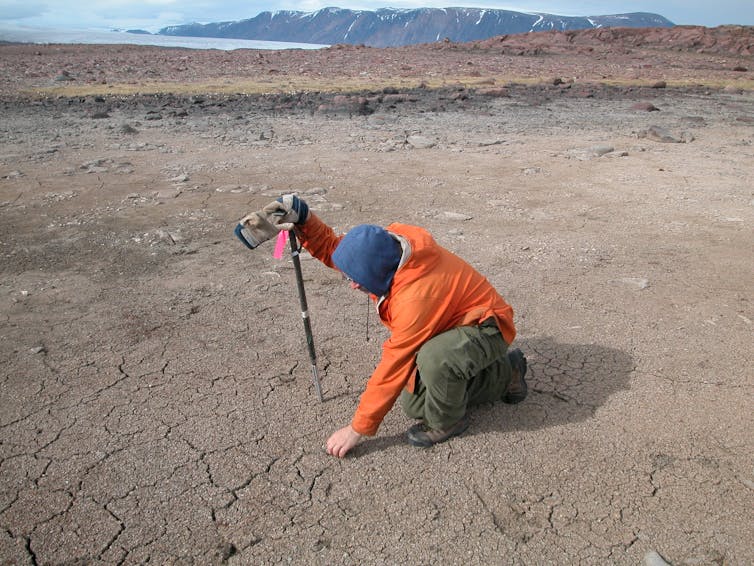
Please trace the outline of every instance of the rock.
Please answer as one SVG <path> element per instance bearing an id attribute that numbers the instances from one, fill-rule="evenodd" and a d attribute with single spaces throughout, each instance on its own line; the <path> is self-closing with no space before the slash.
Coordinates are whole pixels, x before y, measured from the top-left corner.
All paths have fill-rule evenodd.
<path id="1" fill-rule="evenodd" d="M 30 349 L 30 353 L 35 354 L 42 354 L 46 353 L 46 348 L 43 346 L 37 346 Z"/>
<path id="2" fill-rule="evenodd" d="M 124 134 L 134 134 L 138 133 L 138 130 L 130 125 L 126 123 L 126 124 L 121 125 L 119 131 Z"/>
<path id="3" fill-rule="evenodd" d="M 314 187 L 303 191 L 303 193 L 302 194 L 306 196 L 319 195 L 323 195 L 327 193 L 328 191 L 326 188 L 322 187 Z"/>
<path id="4" fill-rule="evenodd" d="M 655 551 L 651 551 L 646 554 L 644 558 L 644 562 L 645 566 L 672 566 L 662 558 L 662 556 Z"/>
<path id="5" fill-rule="evenodd" d="M 455 212 L 445 211 L 440 215 L 444 218 L 451 220 L 464 221 L 470 220 L 474 217 L 463 213 L 459 213 Z"/>
<path id="6" fill-rule="evenodd" d="M 241 185 L 235 185 L 232 184 L 228 185 L 223 185 L 216 187 L 215 191 L 221 193 L 234 193 L 241 192 L 243 188 Z"/>
<path id="7" fill-rule="evenodd" d="M 417 149 L 425 149 L 433 147 L 437 144 L 428 138 L 418 135 L 412 135 L 407 137 L 406 142 L 414 148 Z"/>
<path id="8" fill-rule="evenodd" d="M 630 107 L 634 110 L 647 111 L 651 112 L 654 111 L 659 111 L 659 109 L 650 102 L 637 102 Z"/>
<path id="9" fill-rule="evenodd" d="M 65 70 L 64 69 L 61 73 L 54 78 L 54 81 L 59 82 L 73 81 L 77 80 L 75 78 L 71 76 L 69 72 Z"/>
<path id="10" fill-rule="evenodd" d="M 25 176 L 22 172 L 17 170 L 13 170 L 7 174 L 2 177 L 4 179 L 8 179 L 8 180 L 12 179 L 16 179 Z"/>
<path id="11" fill-rule="evenodd" d="M 650 128 L 640 133 L 640 137 L 644 137 L 650 140 L 662 143 L 679 143 L 682 141 L 675 137 L 666 129 L 658 126 L 651 126 Z"/>
<path id="12" fill-rule="evenodd" d="M 409 102 L 414 102 L 418 100 L 418 97 L 403 93 L 404 94 L 387 94 L 381 97 L 384 104 L 391 104 Z"/>
<path id="13" fill-rule="evenodd" d="M 110 116 L 108 112 L 106 111 L 98 111 L 93 113 L 89 116 L 93 119 L 102 119 L 109 118 Z"/>
<path id="14" fill-rule="evenodd" d="M 649 280 L 644 278 L 625 277 L 618 280 L 618 282 L 631 286 L 635 287 L 641 290 L 647 289 L 650 285 Z"/>
<path id="15" fill-rule="evenodd" d="M 597 145 L 586 150 L 593 155 L 599 157 L 614 151 L 614 147 L 609 145 Z"/>
<path id="16" fill-rule="evenodd" d="M 614 147 L 606 144 L 601 144 L 587 148 L 581 148 L 569 150 L 566 153 L 566 157 L 570 159 L 574 158 L 583 161 L 601 157 L 614 151 Z"/>
<path id="17" fill-rule="evenodd" d="M 510 93 L 508 89 L 504 87 L 497 87 L 495 88 L 489 88 L 481 89 L 477 91 L 480 95 L 489 97 L 496 98 L 510 97 Z"/>
<path id="18" fill-rule="evenodd" d="M 133 166 L 130 162 L 121 162 L 116 165 L 113 172 L 120 174 L 132 174 L 135 170 Z"/>
<path id="19" fill-rule="evenodd" d="M 182 174 L 169 179 L 169 180 L 174 183 L 184 183 L 189 182 L 190 178 L 188 174 Z"/>
<path id="20" fill-rule="evenodd" d="M 167 190 L 158 191 L 154 196 L 159 200 L 165 200 L 177 198 L 182 192 L 180 189 L 165 189 Z"/>
<path id="21" fill-rule="evenodd" d="M 662 80 L 654 83 L 651 87 L 651 88 L 658 89 L 663 89 L 667 87 L 667 85 L 666 81 L 662 81 Z"/>

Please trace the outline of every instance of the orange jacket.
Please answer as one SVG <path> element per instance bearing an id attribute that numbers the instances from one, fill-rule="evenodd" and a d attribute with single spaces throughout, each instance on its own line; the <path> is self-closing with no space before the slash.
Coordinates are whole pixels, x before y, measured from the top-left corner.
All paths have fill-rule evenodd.
<path id="1" fill-rule="evenodd" d="M 410 256 L 396 272 L 389 293 L 381 298 L 371 295 L 377 306 L 380 318 L 392 335 L 383 343 L 381 360 L 368 381 L 351 424 L 355 431 L 364 435 L 374 435 L 383 419 L 404 388 L 413 393 L 416 370 L 416 356 L 421 346 L 434 336 L 458 326 L 475 325 L 491 317 L 495 318 L 506 342 L 511 344 L 516 333 L 513 321 L 513 311 L 484 276 L 459 257 L 437 244 L 427 231 L 419 227 L 395 223 L 386 227 L 387 231 L 404 238 L 410 244 Z M 343 236 L 338 236 L 311 211 L 306 223 L 297 227 L 303 246 L 315 257 L 334 269 L 331 256 Z"/>

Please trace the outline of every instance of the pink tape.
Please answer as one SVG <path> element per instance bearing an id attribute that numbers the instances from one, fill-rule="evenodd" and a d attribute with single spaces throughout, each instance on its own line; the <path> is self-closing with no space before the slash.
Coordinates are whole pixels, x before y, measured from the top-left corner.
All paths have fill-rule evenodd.
<path id="1" fill-rule="evenodd" d="M 285 246 L 288 240 L 288 231 L 284 230 L 279 232 L 274 249 L 273 256 L 276 259 L 280 259 L 283 254 Z"/>

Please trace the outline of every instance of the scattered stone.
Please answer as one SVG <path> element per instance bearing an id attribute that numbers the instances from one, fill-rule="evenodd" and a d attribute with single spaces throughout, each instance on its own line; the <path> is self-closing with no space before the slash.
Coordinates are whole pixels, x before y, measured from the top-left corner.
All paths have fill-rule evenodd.
<path id="1" fill-rule="evenodd" d="M 686 123 L 697 126 L 703 126 L 707 124 L 703 116 L 685 116 L 681 118 Z"/>
<path id="2" fill-rule="evenodd" d="M 426 137 L 418 135 L 412 135 L 407 137 L 406 142 L 414 148 L 417 149 L 426 149 L 434 147 L 437 143 L 433 141 Z"/>
<path id="3" fill-rule="evenodd" d="M 373 113 L 373 109 L 369 107 L 369 102 L 366 97 L 360 96 L 335 95 L 329 103 L 325 103 L 318 106 L 317 111 L 324 114 L 368 115 Z"/>
<path id="4" fill-rule="evenodd" d="M 46 348 L 43 346 L 37 346 L 30 349 L 30 353 L 35 354 L 42 354 L 46 353 Z"/>
<path id="5" fill-rule="evenodd" d="M 155 197 L 159 200 L 165 200 L 177 198 L 182 192 L 181 190 L 176 188 L 177 189 L 168 189 L 156 192 Z"/>
<path id="6" fill-rule="evenodd" d="M 61 73 L 54 78 L 54 82 L 58 82 L 75 81 L 76 79 L 72 76 L 71 76 L 69 72 L 65 70 L 64 69 Z"/>
<path id="7" fill-rule="evenodd" d="M 647 289 L 650 285 L 649 280 L 645 278 L 624 277 L 619 279 L 618 282 L 623 283 L 627 285 L 635 287 L 641 290 Z"/>
<path id="8" fill-rule="evenodd" d="M 447 211 L 446 211 L 441 214 L 442 218 L 443 217 L 450 220 L 465 221 L 471 220 L 473 217 L 467 214 Z"/>
<path id="9" fill-rule="evenodd" d="M 109 160 L 104 158 L 101 158 L 83 163 L 80 167 L 80 169 L 85 170 L 87 174 L 96 173 L 100 173 L 108 171 L 107 165 Z"/>
<path id="10" fill-rule="evenodd" d="M 138 133 L 138 130 L 132 126 L 126 123 L 126 124 L 121 125 L 119 131 L 124 134 L 134 134 Z"/>
<path id="11" fill-rule="evenodd" d="M 132 174 L 135 170 L 133 166 L 130 162 L 124 162 L 116 165 L 113 172 L 120 174 Z"/>
<path id="12" fill-rule="evenodd" d="M 152 110 L 151 110 L 146 113 L 144 119 L 150 121 L 158 120 L 162 120 L 162 116 L 159 112 Z"/>
<path id="13" fill-rule="evenodd" d="M 541 167 L 529 167 L 527 168 L 522 169 L 522 173 L 527 176 L 540 174 L 544 173 Z"/>
<path id="14" fill-rule="evenodd" d="M 243 187 L 240 185 L 236 185 L 230 184 L 232 185 L 223 185 L 216 187 L 215 191 L 221 193 L 237 193 L 242 191 Z"/>
<path id="15" fill-rule="evenodd" d="M 638 102 L 632 105 L 631 109 L 635 110 L 652 112 L 653 111 L 659 111 L 659 109 L 650 102 Z"/>
<path id="16" fill-rule="evenodd" d="M 660 554 L 655 551 L 651 551 L 646 554 L 644 558 L 644 562 L 645 566 L 672 566 L 667 562 L 666 562 Z"/>
<path id="17" fill-rule="evenodd" d="M 662 143 L 681 143 L 680 139 L 673 136 L 667 129 L 657 126 L 652 126 L 644 131 L 639 133 L 639 137 L 643 137 L 650 140 Z"/>
<path id="18" fill-rule="evenodd" d="M 614 147 L 609 145 L 597 145 L 586 150 L 593 155 L 599 157 L 614 151 Z"/>
<path id="19" fill-rule="evenodd" d="M 579 148 L 566 151 L 566 158 L 574 158 L 583 161 L 601 157 L 614 151 L 614 147 L 606 144 L 602 144 L 586 148 Z"/>
<path id="20" fill-rule="evenodd" d="M 499 139 L 493 139 L 491 140 L 487 140 L 479 141 L 478 144 L 481 147 L 485 147 L 489 146 L 498 145 L 505 143 L 505 140 Z"/>
<path id="21" fill-rule="evenodd" d="M 749 70 L 745 67 L 740 65 L 734 66 L 732 70 L 736 72 L 746 72 Z"/>
<path id="22" fill-rule="evenodd" d="M 563 78 L 557 77 L 552 80 L 552 85 L 555 86 L 561 85 L 564 84 Z"/>
<path id="23" fill-rule="evenodd" d="M 391 104 L 409 102 L 414 102 L 418 100 L 417 96 L 413 96 L 406 93 L 399 94 L 387 94 L 382 96 L 382 102 L 389 105 Z"/>
<path id="24" fill-rule="evenodd" d="M 658 89 L 663 89 L 667 87 L 667 85 L 666 81 L 662 81 L 662 80 L 654 83 L 651 87 L 651 88 Z"/>
<path id="25" fill-rule="evenodd" d="M 182 174 L 169 179 L 169 180 L 174 183 L 184 183 L 189 182 L 190 178 L 188 174 Z"/>
<path id="26" fill-rule="evenodd" d="M 221 562 L 225 563 L 232 557 L 237 554 L 237 549 L 235 545 L 229 542 L 224 542 L 219 545 L 218 550 L 218 554 L 220 558 Z"/>
<path id="27" fill-rule="evenodd" d="M 510 93 L 508 89 L 504 87 L 498 87 L 494 88 L 489 88 L 481 89 L 477 91 L 480 95 L 489 97 L 494 98 L 501 98 L 510 97 Z"/>
<path id="28" fill-rule="evenodd" d="M 155 231 L 159 240 L 166 242 L 173 245 L 182 241 L 184 239 L 179 235 L 167 230 L 159 229 Z"/>
<path id="29" fill-rule="evenodd" d="M 329 191 L 325 188 L 321 187 L 314 187 L 303 191 L 303 193 L 302 194 L 307 196 L 318 195 L 323 195 L 327 193 Z"/>
<path id="30" fill-rule="evenodd" d="M 22 172 L 17 170 L 13 170 L 7 174 L 2 177 L 3 179 L 12 180 L 10 179 L 15 179 L 25 176 Z"/>

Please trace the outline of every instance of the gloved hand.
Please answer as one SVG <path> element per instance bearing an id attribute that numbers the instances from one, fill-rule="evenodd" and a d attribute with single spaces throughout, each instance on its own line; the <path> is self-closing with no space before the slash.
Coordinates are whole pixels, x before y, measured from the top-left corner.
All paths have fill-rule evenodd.
<path id="1" fill-rule="evenodd" d="M 257 211 L 249 214 L 240 220 L 236 230 L 236 234 L 242 242 L 252 249 L 256 248 L 260 244 L 277 236 L 281 228 L 271 222 L 267 215 L 263 212 Z"/>
<path id="2" fill-rule="evenodd" d="M 305 223 L 308 218 L 309 210 L 307 203 L 298 197 L 292 194 L 286 194 L 263 208 L 263 212 L 270 217 L 271 221 L 275 224 L 278 230 L 288 230 L 293 229 L 294 224 L 300 225 Z"/>

